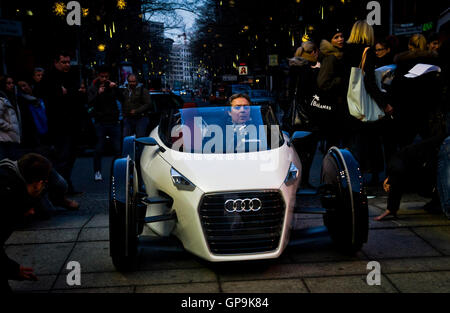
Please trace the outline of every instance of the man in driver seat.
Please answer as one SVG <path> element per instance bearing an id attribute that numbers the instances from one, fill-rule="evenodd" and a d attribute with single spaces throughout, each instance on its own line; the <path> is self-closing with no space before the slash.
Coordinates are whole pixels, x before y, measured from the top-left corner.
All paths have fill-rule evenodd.
<path id="1" fill-rule="evenodd" d="M 229 98 L 228 103 L 230 107 L 228 114 L 231 118 L 231 126 L 233 131 L 232 133 L 233 137 L 229 136 L 231 135 L 228 128 L 226 134 L 226 144 L 227 152 L 244 152 L 249 150 L 246 147 L 246 140 L 249 134 L 248 126 L 250 121 L 251 121 L 250 112 L 251 101 L 248 95 L 239 93 L 233 95 Z"/>
<path id="2" fill-rule="evenodd" d="M 229 99 L 228 103 L 230 104 L 231 108 L 228 113 L 231 118 L 234 125 L 240 125 L 245 124 L 250 120 L 250 110 L 251 100 L 247 94 L 233 94 Z"/>

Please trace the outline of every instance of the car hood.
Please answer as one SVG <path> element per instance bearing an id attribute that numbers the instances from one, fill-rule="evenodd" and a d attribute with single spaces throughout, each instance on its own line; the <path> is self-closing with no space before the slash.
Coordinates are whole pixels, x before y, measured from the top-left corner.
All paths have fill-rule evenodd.
<path id="1" fill-rule="evenodd" d="M 299 158 L 294 154 L 293 150 L 285 144 L 274 150 L 236 154 L 193 154 L 180 152 L 168 149 L 159 155 L 165 160 L 177 171 L 188 179 L 197 187 L 206 193 L 211 192 L 242 190 L 269 189 L 278 189 L 283 183 L 287 175 L 292 160 L 300 170 Z"/>

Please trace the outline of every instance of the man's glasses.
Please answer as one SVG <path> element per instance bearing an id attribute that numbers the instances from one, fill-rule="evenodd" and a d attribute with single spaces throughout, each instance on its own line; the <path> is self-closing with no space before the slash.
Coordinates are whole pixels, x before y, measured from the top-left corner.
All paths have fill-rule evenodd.
<path id="1" fill-rule="evenodd" d="M 374 50 L 377 52 L 380 52 L 384 50 L 386 50 L 386 48 L 379 48 Z"/>

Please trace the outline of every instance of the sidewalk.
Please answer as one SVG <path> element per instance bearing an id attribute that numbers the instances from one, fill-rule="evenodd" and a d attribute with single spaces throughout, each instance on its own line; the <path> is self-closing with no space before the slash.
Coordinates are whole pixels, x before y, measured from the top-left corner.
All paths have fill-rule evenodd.
<path id="1" fill-rule="evenodd" d="M 109 254 L 108 211 L 107 193 L 109 177 L 105 176 L 105 182 L 93 183 L 92 158 L 79 158 L 76 163 L 74 184 L 77 188 L 85 190 L 84 194 L 76 198 L 82 204 L 79 212 L 62 211 L 48 221 L 34 222 L 24 229 L 14 232 L 7 243 L 6 251 L 9 256 L 24 265 L 33 267 L 39 278 L 38 282 L 11 282 L 12 289 L 19 292 L 122 292 L 128 293 L 157 292 L 180 293 L 233 292 L 313 293 L 322 292 L 386 292 L 390 293 L 405 292 L 450 292 L 450 221 L 442 214 L 432 216 L 419 208 L 429 200 L 413 195 L 406 195 L 403 199 L 398 219 L 379 222 L 372 221 L 373 217 L 381 213 L 386 205 L 386 196 L 379 196 L 369 200 L 370 220 L 369 240 L 356 256 L 348 257 L 335 251 L 328 236 L 318 238 L 304 245 L 288 247 L 279 259 L 259 262 L 247 262 L 219 264 L 205 262 L 184 251 L 177 242 L 150 237 L 145 240 L 145 245 L 140 249 L 138 271 L 131 273 L 120 273 L 114 270 Z M 81 286 L 70 286 L 65 282 L 69 270 L 65 267 L 69 261 L 78 261 L 81 266 Z M 369 286 L 366 282 L 366 277 L 370 270 L 366 269 L 368 261 L 378 261 L 381 265 L 381 286 Z M 295 229 L 324 225 L 321 215 L 295 215 Z"/>

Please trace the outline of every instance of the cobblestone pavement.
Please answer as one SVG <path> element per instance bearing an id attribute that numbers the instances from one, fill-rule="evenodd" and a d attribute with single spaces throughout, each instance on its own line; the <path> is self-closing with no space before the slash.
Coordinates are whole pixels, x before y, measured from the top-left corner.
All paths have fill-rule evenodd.
<path id="1" fill-rule="evenodd" d="M 369 240 L 355 256 L 342 255 L 334 249 L 328 236 L 320 236 L 300 245 L 289 246 L 279 259 L 266 261 L 218 264 L 205 262 L 184 251 L 176 241 L 147 237 L 139 253 L 138 271 L 130 273 L 120 273 L 115 270 L 109 257 L 107 194 L 109 177 L 106 172 L 112 159 L 105 159 L 105 180 L 101 182 L 93 182 L 92 158 L 84 157 L 77 160 L 74 172 L 74 182 L 76 187 L 85 191 L 83 195 L 74 198 L 82 204 L 78 212 L 59 211 L 49 220 L 32 222 L 12 234 L 6 245 L 7 254 L 24 265 L 33 267 L 39 278 L 37 282 L 11 282 L 12 289 L 21 292 L 73 292 L 94 293 L 98 292 L 153 293 L 165 292 L 172 293 L 260 292 L 287 293 L 353 292 L 376 293 L 423 292 L 450 292 L 450 221 L 443 214 L 431 215 L 420 208 L 428 200 L 415 195 L 406 195 L 403 199 L 398 219 L 379 222 L 372 221 L 373 217 L 381 213 L 386 205 L 386 195 L 381 192 L 369 200 L 370 220 Z M 295 215 L 295 229 L 301 229 L 323 225 L 321 215 Z M 78 261 L 81 266 L 81 286 L 70 286 L 65 282 L 69 271 L 66 267 L 69 261 Z M 369 272 L 367 265 L 369 261 L 378 261 L 381 266 L 381 285 L 368 286 L 366 279 Z M 317 199 L 311 197 L 305 205 L 317 205 Z M 312 184 L 318 184 L 318 173 L 311 178 Z"/>

